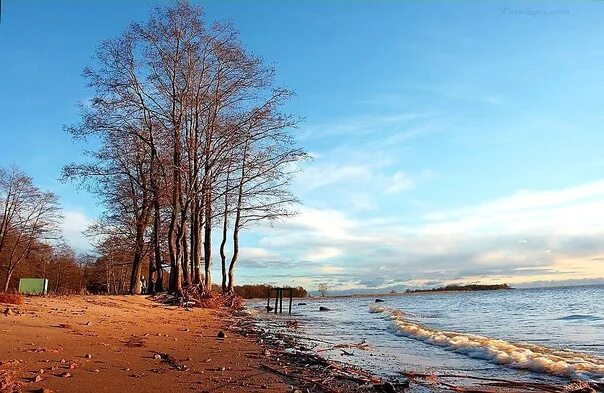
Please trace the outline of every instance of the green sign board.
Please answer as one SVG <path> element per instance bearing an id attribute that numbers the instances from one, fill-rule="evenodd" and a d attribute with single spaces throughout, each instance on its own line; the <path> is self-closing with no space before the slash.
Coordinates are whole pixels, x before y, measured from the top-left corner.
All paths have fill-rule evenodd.
<path id="1" fill-rule="evenodd" d="M 48 279 L 32 278 L 21 278 L 19 282 L 19 292 L 25 294 L 42 295 L 47 293 L 48 287 Z"/>

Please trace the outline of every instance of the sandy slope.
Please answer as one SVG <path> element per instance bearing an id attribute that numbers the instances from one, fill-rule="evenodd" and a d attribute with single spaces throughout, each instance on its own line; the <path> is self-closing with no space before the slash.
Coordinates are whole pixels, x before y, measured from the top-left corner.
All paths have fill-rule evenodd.
<path id="1" fill-rule="evenodd" d="M 45 387 L 57 392 L 141 392 L 160 391 L 183 392 L 286 392 L 290 390 L 288 385 L 277 377 L 259 368 L 257 359 L 263 351 L 257 344 L 227 331 L 227 338 L 223 340 L 216 339 L 217 332 L 224 328 L 225 321 L 220 312 L 213 310 L 194 309 L 190 311 L 159 305 L 141 296 L 119 297 L 82 296 L 58 298 L 26 298 L 26 304 L 12 307 L 19 315 L 0 316 L 0 370 L 14 372 L 17 380 L 23 382 L 22 391 L 34 391 Z M 190 369 L 186 371 L 175 370 L 175 365 L 153 356 L 159 353 L 168 354 Z M 60 377 L 63 372 L 71 373 L 71 377 Z M 32 383 L 37 374 L 43 379 Z M 7 306 L 0 305 L 0 313 Z"/>

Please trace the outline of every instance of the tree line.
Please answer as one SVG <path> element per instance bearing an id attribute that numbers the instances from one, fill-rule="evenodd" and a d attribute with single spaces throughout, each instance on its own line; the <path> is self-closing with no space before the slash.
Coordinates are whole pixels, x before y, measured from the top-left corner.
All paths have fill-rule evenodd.
<path id="1" fill-rule="evenodd" d="M 281 109 L 294 93 L 276 85 L 274 70 L 244 48 L 235 29 L 227 23 L 206 23 L 201 8 L 180 2 L 172 6 L 155 9 L 146 23 L 134 23 L 119 37 L 102 42 L 96 51 L 95 65 L 85 69 L 84 74 L 93 97 L 81 106 L 81 122 L 68 127 L 68 132 L 76 139 L 87 143 L 87 160 L 64 166 L 62 177 L 65 181 L 73 181 L 97 195 L 105 209 L 101 218 L 87 231 L 95 240 L 100 259 L 109 265 L 129 255 L 128 293 L 141 293 L 145 272 L 149 283 L 146 289 L 149 293 L 166 289 L 181 295 L 184 286 L 198 285 L 203 294 L 212 293 L 212 264 L 217 250 L 221 273 L 220 288 L 223 293 L 234 293 L 235 271 L 239 257 L 241 230 L 255 223 L 270 221 L 292 215 L 291 206 L 297 200 L 288 187 L 297 162 L 306 158 L 306 153 L 296 145 L 293 134 L 298 119 Z"/>

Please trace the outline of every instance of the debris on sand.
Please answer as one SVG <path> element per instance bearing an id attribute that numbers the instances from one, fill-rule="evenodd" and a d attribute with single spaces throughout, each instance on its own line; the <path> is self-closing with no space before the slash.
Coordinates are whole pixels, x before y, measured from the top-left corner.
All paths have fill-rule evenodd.
<path id="1" fill-rule="evenodd" d="M 166 353 L 158 353 L 163 362 L 169 365 L 170 367 L 179 371 L 188 371 L 189 367 L 185 364 L 181 362 L 173 356 L 170 355 Z"/>

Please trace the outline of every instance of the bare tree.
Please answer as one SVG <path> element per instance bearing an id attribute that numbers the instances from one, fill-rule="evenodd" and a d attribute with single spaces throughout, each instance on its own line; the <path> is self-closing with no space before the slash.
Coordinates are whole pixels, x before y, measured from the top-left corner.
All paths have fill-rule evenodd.
<path id="1" fill-rule="evenodd" d="M 321 296 L 321 297 L 325 297 L 329 289 L 329 285 L 326 283 L 319 283 L 317 289 L 318 290 Z"/>
<path id="2" fill-rule="evenodd" d="M 233 288 L 235 267 L 239 253 L 239 233 L 244 226 L 257 221 L 276 219 L 291 214 L 287 206 L 296 199 L 287 191 L 292 163 L 305 157 L 303 151 L 296 147 L 290 134 L 297 120 L 278 111 L 291 94 L 288 90 L 274 87 L 274 70 L 244 49 L 235 30 L 228 24 L 205 24 L 202 9 L 180 2 L 172 6 L 155 10 L 145 24 L 134 24 L 120 37 L 102 42 L 97 53 L 97 66 L 84 70 L 95 95 L 82 110 L 82 123 L 69 129 L 75 137 L 96 136 L 101 142 L 101 147 L 92 153 L 92 163 L 71 165 L 65 168 L 65 176 L 84 178 L 97 184 L 91 190 L 100 195 L 107 209 L 103 223 L 129 234 L 134 250 L 130 285 L 132 293 L 138 293 L 141 261 L 145 252 L 152 253 L 149 275 L 162 273 L 162 245 L 166 246 L 170 264 L 169 290 L 181 295 L 183 285 L 199 284 L 202 292 L 208 295 L 212 288 L 212 243 L 214 227 L 222 223 L 222 239 L 220 246 L 223 291 Z M 227 236 L 229 227 L 233 232 L 233 251 L 227 271 Z"/>
<path id="3" fill-rule="evenodd" d="M 44 192 L 34 185 L 31 178 L 15 167 L 11 167 L 7 170 L 0 169 L 0 263 L 4 268 L 6 273 L 3 287 L 4 291 L 8 291 L 12 275 L 17 267 L 29 254 L 35 245 L 41 242 L 57 238 L 61 216 L 56 195 L 50 192 Z"/>

